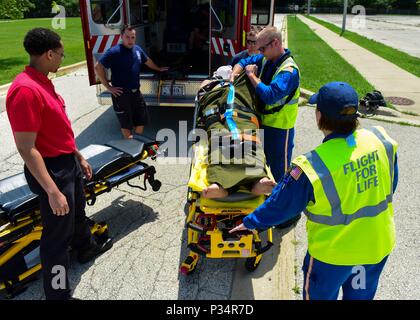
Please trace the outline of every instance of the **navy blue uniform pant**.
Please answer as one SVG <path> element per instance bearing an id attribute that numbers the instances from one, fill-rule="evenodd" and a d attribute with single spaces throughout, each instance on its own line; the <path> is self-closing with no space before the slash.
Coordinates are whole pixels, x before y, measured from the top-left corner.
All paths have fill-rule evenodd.
<path id="1" fill-rule="evenodd" d="M 372 300 L 375 296 L 380 276 L 388 257 L 387 255 L 382 261 L 377 264 L 350 266 L 346 266 L 334 265 L 322 262 L 312 257 L 307 252 L 302 269 L 304 274 L 303 300 L 337 300 L 340 288 L 342 288 L 343 300 Z"/>
<path id="2" fill-rule="evenodd" d="M 69 261 L 69 246 L 77 250 L 85 248 L 91 245 L 93 242 L 89 226 L 86 219 L 85 210 L 86 201 L 85 197 L 82 171 L 78 162 L 73 154 L 69 154 L 51 158 L 45 158 L 44 161 L 48 171 L 58 188 L 66 197 L 70 210 L 68 214 L 61 216 L 54 215 L 49 204 L 49 199 L 47 194 L 30 172 L 25 165 L 25 176 L 31 191 L 39 196 L 41 217 L 43 228 L 40 245 L 40 255 L 42 267 L 44 291 L 47 300 L 64 300 L 70 298 L 71 292 L 68 279 Z M 61 277 L 65 279 L 65 284 L 60 279 Z"/>
<path id="3" fill-rule="evenodd" d="M 262 126 L 262 129 L 264 129 L 264 150 L 268 166 L 269 166 L 275 180 L 279 183 L 282 179 L 284 175 L 289 167 L 291 162 L 292 153 L 294 145 L 294 128 L 288 129 L 280 129 L 266 126 Z"/>

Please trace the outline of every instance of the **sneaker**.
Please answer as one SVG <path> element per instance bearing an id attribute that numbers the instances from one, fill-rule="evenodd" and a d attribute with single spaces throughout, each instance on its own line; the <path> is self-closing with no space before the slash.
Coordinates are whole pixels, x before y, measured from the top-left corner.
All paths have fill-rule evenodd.
<path id="1" fill-rule="evenodd" d="M 113 245 L 112 237 L 108 237 L 99 243 L 97 243 L 93 244 L 87 248 L 82 250 L 79 250 L 78 255 L 78 259 L 79 263 L 86 263 L 94 259 L 94 258 L 110 249 Z"/>

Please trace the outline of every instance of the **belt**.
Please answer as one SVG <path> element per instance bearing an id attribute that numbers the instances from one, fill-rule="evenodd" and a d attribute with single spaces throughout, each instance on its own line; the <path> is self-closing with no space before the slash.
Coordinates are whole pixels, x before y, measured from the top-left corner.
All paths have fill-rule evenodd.
<path id="1" fill-rule="evenodd" d="M 234 116 L 243 119 L 249 120 L 253 123 L 258 127 L 259 127 L 259 123 L 258 119 L 255 115 L 251 116 L 246 115 L 239 113 L 235 111 L 233 111 L 232 114 Z M 222 121 L 225 119 L 225 114 L 222 114 L 220 117 Z"/>
<path id="2" fill-rule="evenodd" d="M 75 159 L 75 153 L 72 153 L 68 154 L 63 154 L 53 157 L 43 157 L 44 162 L 47 166 L 56 163 L 62 163 L 68 160 L 72 160 Z"/>
<path id="3" fill-rule="evenodd" d="M 137 93 L 139 90 L 140 89 L 123 89 L 123 93 Z"/>
<path id="4" fill-rule="evenodd" d="M 254 123 L 259 128 L 259 122 L 253 110 L 244 106 L 241 106 L 234 103 L 233 107 L 228 108 L 225 104 L 206 111 L 203 115 L 202 120 L 201 119 L 207 130 L 208 127 L 216 122 L 223 122 L 225 119 L 224 113 L 229 110 L 233 112 L 233 115 L 243 119 L 247 119 Z M 248 116 L 237 112 L 236 110 L 238 110 L 249 113 L 252 113 L 252 116 Z"/>
<path id="5" fill-rule="evenodd" d="M 235 110 L 236 109 L 244 112 L 251 113 L 255 114 L 255 111 L 247 107 L 235 104 L 233 104 L 233 108 L 227 105 L 227 104 L 223 104 L 219 106 L 209 110 L 204 113 L 204 117 L 213 115 L 218 113 L 223 114 L 228 110 L 231 109 Z"/>
<path id="6" fill-rule="evenodd" d="M 206 130 L 213 124 L 217 122 L 223 123 L 225 120 L 225 116 L 226 115 L 217 113 L 205 117 L 203 120 Z M 234 111 L 232 112 L 233 116 L 237 117 L 241 119 L 249 120 L 256 125 L 257 129 L 260 126 L 258 118 L 254 115 L 250 116 Z"/>

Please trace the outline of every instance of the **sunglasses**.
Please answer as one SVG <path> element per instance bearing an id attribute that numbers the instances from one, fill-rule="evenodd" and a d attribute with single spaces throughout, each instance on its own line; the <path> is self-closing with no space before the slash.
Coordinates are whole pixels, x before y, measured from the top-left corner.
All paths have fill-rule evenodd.
<path id="1" fill-rule="evenodd" d="M 248 40 L 245 42 L 249 45 L 256 45 L 256 41 L 254 40 Z"/>
<path id="2" fill-rule="evenodd" d="M 258 48 L 259 51 L 263 53 L 264 53 L 264 52 L 268 46 L 272 44 L 276 39 L 271 40 L 270 42 L 263 46 Z"/>

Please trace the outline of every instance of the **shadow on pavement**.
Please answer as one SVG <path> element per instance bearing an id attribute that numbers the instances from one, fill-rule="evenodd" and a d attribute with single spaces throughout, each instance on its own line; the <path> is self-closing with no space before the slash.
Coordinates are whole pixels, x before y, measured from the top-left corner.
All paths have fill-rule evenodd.
<path id="1" fill-rule="evenodd" d="M 171 149 L 176 151 L 169 154 L 170 156 L 183 157 L 187 156 L 185 148 L 191 147 L 191 142 L 185 143 L 188 135 L 192 128 L 192 121 L 194 110 L 193 108 L 167 107 L 149 107 L 151 123 L 145 127 L 144 135 L 152 139 L 154 139 L 160 130 L 166 129 L 174 133 L 176 144 L 175 146 L 171 144 Z M 90 144 L 104 144 L 111 140 L 118 139 L 122 139 L 119 123 L 111 105 L 87 128 L 78 135 L 76 139 L 77 145 L 80 150 Z M 165 131 L 161 131 L 161 136 L 165 137 Z"/>
<path id="2" fill-rule="evenodd" d="M 144 204 L 139 201 L 133 200 L 126 196 L 118 196 L 110 205 L 89 217 L 97 222 L 106 221 L 109 228 L 109 234 L 113 239 L 114 247 L 107 251 L 101 259 L 108 259 L 108 256 L 112 255 L 114 248 L 118 247 L 118 242 L 122 240 L 130 234 L 130 233 L 135 232 L 142 226 L 155 221 L 158 217 L 157 212 L 150 207 Z M 72 265 L 70 279 L 70 284 L 73 289 L 77 287 L 84 273 L 90 269 L 95 263 L 95 259 L 85 264 L 79 264 L 75 259 L 73 254 L 72 261 Z M 86 296 L 84 297 L 78 297 L 84 299 L 94 299 L 96 297 Z"/>
<path id="3" fill-rule="evenodd" d="M 109 228 L 109 234 L 113 239 L 114 247 L 122 240 L 131 233 L 134 232 L 143 225 L 153 222 L 158 218 L 158 214 L 150 207 L 138 201 L 130 199 L 125 196 L 121 196 L 113 200 L 111 204 L 93 215 L 89 215 L 90 207 L 86 207 L 87 215 L 96 222 L 107 221 Z M 76 253 L 71 253 L 71 259 L 69 275 L 70 286 L 74 291 L 86 271 L 95 264 L 95 259 L 85 264 L 79 264 L 76 259 Z M 38 273 L 37 279 L 32 282 L 27 284 L 27 289 L 22 294 L 15 297 L 16 300 L 39 300 L 44 299 L 42 283 L 42 274 Z M 113 253 L 113 247 L 108 252 L 104 253 L 104 257 L 99 256 L 97 259 L 105 258 Z M 88 299 L 93 297 L 79 297 Z"/>
<path id="4" fill-rule="evenodd" d="M 281 245 L 284 236 L 292 230 L 292 228 L 288 228 L 284 229 L 273 229 L 273 245 L 270 250 L 264 253 L 260 264 L 256 270 L 251 272 L 245 269 L 244 262 L 238 260 L 239 265 L 235 273 L 234 284 L 235 284 L 233 289 L 231 299 L 250 300 L 255 300 L 256 296 L 263 297 L 270 296 L 268 292 L 264 294 L 257 294 L 254 290 L 259 289 L 269 290 L 269 287 L 263 289 L 261 285 L 254 287 L 253 281 L 265 277 L 267 273 L 271 272 L 277 263 L 281 253 Z M 274 279 L 270 278 L 270 284 L 277 285 Z M 265 234 L 261 237 L 265 240 L 266 238 Z M 274 277 L 278 277 L 278 275 L 271 275 Z M 276 268 L 273 272 L 278 271 Z M 274 289 L 278 291 L 278 288 Z M 275 296 L 273 293 L 271 296 Z"/>

